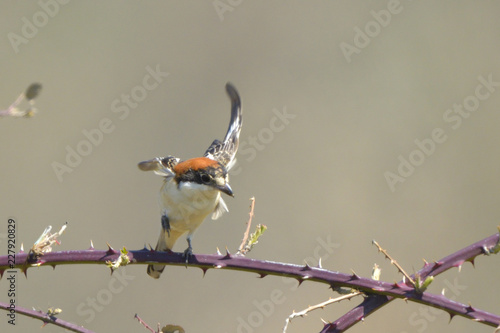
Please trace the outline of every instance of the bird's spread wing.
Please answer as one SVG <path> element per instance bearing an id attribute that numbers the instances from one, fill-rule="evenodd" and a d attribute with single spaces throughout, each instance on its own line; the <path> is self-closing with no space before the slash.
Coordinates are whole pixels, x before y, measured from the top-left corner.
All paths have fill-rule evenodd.
<path id="1" fill-rule="evenodd" d="M 171 156 L 166 157 L 158 157 L 151 160 L 140 162 L 138 165 L 139 169 L 146 171 L 153 171 L 157 174 L 166 177 L 172 177 L 175 175 L 173 169 L 181 159 Z"/>
<path id="2" fill-rule="evenodd" d="M 230 83 L 226 83 L 226 90 L 231 102 L 231 116 L 228 130 L 223 142 L 218 140 L 214 140 L 210 147 L 207 150 L 204 155 L 206 157 L 217 161 L 226 167 L 228 172 L 235 163 L 235 156 L 238 149 L 239 141 L 239 137 L 242 125 L 242 120 L 241 103 L 239 95 L 235 87 Z"/>

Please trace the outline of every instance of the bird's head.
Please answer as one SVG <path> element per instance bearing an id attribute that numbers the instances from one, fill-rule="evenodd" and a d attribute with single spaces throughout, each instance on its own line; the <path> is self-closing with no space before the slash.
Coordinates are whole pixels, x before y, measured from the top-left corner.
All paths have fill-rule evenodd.
<path id="1" fill-rule="evenodd" d="M 204 157 L 190 159 L 179 163 L 172 169 L 175 173 L 175 179 L 179 185 L 183 182 L 189 182 L 195 184 L 208 186 L 217 190 L 230 196 L 235 196 L 229 184 L 228 174 L 226 168 L 217 161 Z"/>

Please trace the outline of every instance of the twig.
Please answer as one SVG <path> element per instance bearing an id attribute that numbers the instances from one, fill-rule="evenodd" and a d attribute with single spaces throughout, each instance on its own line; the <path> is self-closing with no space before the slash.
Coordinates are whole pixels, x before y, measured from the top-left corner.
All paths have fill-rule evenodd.
<path id="1" fill-rule="evenodd" d="M 374 240 L 371 242 L 377 247 L 379 252 L 383 253 L 386 258 L 390 260 L 391 264 L 392 264 L 397 268 L 399 272 L 403 274 L 406 279 L 410 282 L 413 287 L 417 287 L 415 282 L 404 270 L 397 262 L 397 261 L 392 258 L 388 253 L 386 250 L 382 249 L 380 245 Z"/>
<path id="2" fill-rule="evenodd" d="M 254 214 L 255 201 L 255 197 L 251 197 L 253 198 L 250 198 L 251 202 L 250 207 L 249 218 L 247 224 L 247 228 L 245 232 L 241 243 L 238 250 L 237 254 L 245 253 L 243 252 L 244 248 L 249 236 L 249 233 L 252 221 Z"/>
<path id="3" fill-rule="evenodd" d="M 308 312 L 310 312 L 319 308 L 323 308 L 328 305 L 341 301 L 345 299 L 349 299 L 364 293 L 356 290 L 344 288 L 337 288 L 331 287 L 335 291 L 344 295 L 334 299 L 330 298 L 329 300 L 313 306 L 310 306 L 306 309 L 299 312 L 294 312 L 286 319 L 284 328 L 282 333 L 285 333 L 290 321 L 296 317 L 301 316 L 301 317 L 306 316 Z M 375 263 L 372 269 L 371 279 L 378 281 L 380 280 L 381 270 L 379 266 Z M 355 276 L 356 274 L 353 272 Z"/>
<path id="4" fill-rule="evenodd" d="M 135 314 L 134 318 L 138 320 L 143 326 L 151 332 L 154 333 L 158 333 L 155 331 L 146 323 L 137 315 L 139 314 Z"/>
<path id="5" fill-rule="evenodd" d="M 293 312 L 285 321 L 285 325 L 283 329 L 283 333 L 286 333 L 287 328 L 291 320 L 299 316 L 301 317 L 305 316 L 310 312 L 319 309 L 321 309 L 330 304 L 342 301 L 343 300 L 352 298 L 361 294 L 363 294 L 361 292 L 357 291 L 358 292 L 353 292 L 349 294 L 338 297 L 334 299 L 330 299 L 324 302 L 309 307 L 301 311 L 297 312 Z"/>

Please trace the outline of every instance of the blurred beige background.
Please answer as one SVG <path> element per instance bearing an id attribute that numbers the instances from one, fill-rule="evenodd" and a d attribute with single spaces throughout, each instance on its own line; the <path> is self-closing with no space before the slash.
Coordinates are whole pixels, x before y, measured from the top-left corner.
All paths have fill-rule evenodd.
<path id="1" fill-rule="evenodd" d="M 7 218 L 14 217 L 18 223 L 17 240 L 29 247 L 48 224 L 58 228 L 66 221 L 70 224 L 57 250 L 87 249 L 91 239 L 97 248 L 104 249 L 107 241 L 116 248 L 138 249 L 156 242 L 160 227 L 157 195 L 162 178 L 138 170 L 137 162 L 169 153 L 185 159 L 201 155 L 215 138 L 223 139 L 229 118 L 229 102 L 223 87 L 228 80 L 235 84 L 242 98 L 244 117 L 238 172 L 230 180 L 237 197 L 226 199 L 230 212 L 217 221 L 206 220 L 193 240 L 194 253 L 214 253 L 217 247 L 236 251 L 244 230 L 251 196 L 257 197 L 255 223 L 264 223 L 269 229 L 249 257 L 283 262 L 316 264 L 321 256 L 324 268 L 369 276 L 373 263 L 382 265 L 382 279 L 392 282 L 401 278 L 370 243 L 375 238 L 411 272 L 421 267 L 423 258 L 433 261 L 494 233 L 500 221 L 500 147 L 500 85 L 484 85 L 478 77 L 500 83 L 499 4 L 492 2 L 419 2 L 283 1 L 277 2 L 222 0 L 213 2 L 157 1 L 58 2 L 45 0 L 38 2 L 3 1 L 0 5 L 0 106 L 5 109 L 32 81 L 44 84 L 36 104 L 40 112 L 32 119 L 0 119 L 1 166 L 0 253 L 6 253 Z M 17 276 L 18 305 L 46 311 L 50 306 L 63 309 L 60 317 L 98 332 L 146 332 L 133 316 L 137 313 L 153 327 L 157 322 L 181 324 L 188 332 L 280 332 L 288 314 L 334 296 L 325 285 L 306 283 L 296 290 L 296 282 L 273 277 L 258 280 L 255 274 L 209 270 L 204 278 L 200 269 L 169 267 L 158 282 L 146 275 L 146 266 L 131 265 L 111 276 L 103 265 L 30 268 L 27 279 Z M 349 332 L 492 332 L 492 328 L 456 318 L 448 325 L 449 315 L 411 303 L 393 302 Z M 468 265 L 438 277 L 430 288 L 463 302 L 499 314 L 499 256 L 478 258 L 475 270 Z M 361 300 L 334 305 L 293 321 L 287 332 L 319 332 L 322 326 L 320 318 L 333 321 Z M 39 331 L 41 322 L 19 316 L 13 328 L 2 313 L 0 331 L 16 332 Z M 89 153 L 69 172 L 57 175 L 53 163 L 65 164 L 68 148 Z M 112 128 L 91 146 L 84 133 L 98 128 L 105 118 Z M 405 181 L 389 185 L 385 173 L 398 174 L 399 167 Z M 7 300 L 7 281 L 0 281 L 0 300 Z M 440 135 L 441 143 L 428 143 L 436 128 Z M 418 164 L 413 170 L 400 166 L 402 159 Z M 282 294 L 279 302 L 267 307 L 275 293 Z M 158 69 L 157 86 L 147 74 Z M 415 140 L 426 143 L 427 155 L 419 149 Z M 452 110 L 463 103 L 463 117 Z M 42 332 L 63 332 L 49 325 Z M 281 122 L 275 118 L 286 112 L 290 117 Z M 186 243 L 180 240 L 175 250 L 183 251 Z"/>

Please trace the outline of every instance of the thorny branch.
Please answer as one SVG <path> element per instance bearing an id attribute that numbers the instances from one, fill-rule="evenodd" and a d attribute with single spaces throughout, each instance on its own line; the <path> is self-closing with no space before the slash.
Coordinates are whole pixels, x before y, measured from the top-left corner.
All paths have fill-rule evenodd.
<path id="1" fill-rule="evenodd" d="M 49 323 L 66 329 L 74 332 L 85 333 L 94 333 L 94 332 L 84 328 L 83 327 L 63 320 L 48 312 L 46 313 L 39 311 L 27 309 L 16 305 L 15 310 L 16 313 L 24 315 L 33 318 L 41 320 L 44 323 L 42 327 Z M 6 303 L 0 302 L 0 309 L 8 311 L 10 310 L 9 305 Z"/>
<path id="2" fill-rule="evenodd" d="M 468 261 L 474 265 L 475 258 L 479 255 L 487 255 L 500 252 L 500 239 L 499 232 L 468 246 L 433 263 L 425 263 L 424 267 L 413 275 L 419 276 L 421 280 L 425 280 L 430 277 L 434 277 L 452 268 L 456 267 L 460 269 L 463 264 Z M 321 333 L 343 332 L 393 300 L 395 299 L 391 296 L 379 295 L 373 295 L 368 297 L 360 304 L 349 311 L 333 322 L 324 326 Z M 449 311 L 450 320 L 457 314 Z M 479 321 L 482 319 L 474 318 L 473 320 Z M 469 306 L 469 309 L 474 310 L 473 306 Z M 397 284 L 404 284 L 404 281 L 401 281 Z"/>
<path id="3" fill-rule="evenodd" d="M 331 288 L 335 291 L 344 295 L 334 299 L 330 298 L 329 300 L 323 302 L 309 307 L 301 311 L 297 312 L 294 311 L 285 321 L 285 325 L 283 329 L 283 333 L 285 333 L 291 320 L 299 316 L 302 317 L 306 316 L 310 312 L 318 309 L 322 309 L 327 306 L 341 301 L 346 299 L 350 299 L 359 295 L 362 295 L 363 293 L 353 289 L 335 288 Z M 381 270 L 377 264 L 374 264 L 372 271 L 371 278 L 374 280 L 378 281 L 380 277 Z M 324 320 L 323 322 L 325 325 L 326 323 Z"/>
<path id="4" fill-rule="evenodd" d="M 350 275 L 307 265 L 297 265 L 251 259 L 240 256 L 233 256 L 228 251 L 225 255 L 193 255 L 188 264 L 189 266 L 201 268 L 205 273 L 209 268 L 237 270 L 257 273 L 262 277 L 269 275 L 283 276 L 297 279 L 300 283 L 306 280 L 328 284 L 333 288 L 344 287 L 358 290 L 366 295 L 365 301 L 344 316 L 344 321 L 326 324 L 321 332 L 341 332 L 354 324 L 395 298 L 399 298 L 410 301 L 441 309 L 449 313 L 451 317 L 458 315 L 497 328 L 500 324 L 500 316 L 489 313 L 471 306 L 452 301 L 443 295 L 436 295 L 425 292 L 420 292 L 412 286 L 405 283 L 390 283 L 361 277 L 355 274 Z M 16 254 L 16 264 L 11 267 L 7 256 L 0 256 L 0 275 L 7 269 L 21 269 L 26 275 L 28 268 L 35 266 L 54 266 L 64 264 L 105 264 L 110 261 L 114 263 L 118 262 L 118 258 L 124 254 L 109 247 L 107 251 L 95 250 L 92 246 L 89 250 L 77 251 L 49 252 L 38 257 L 23 252 Z M 422 278 L 430 276 L 435 276 L 453 267 L 459 267 L 466 261 L 473 262 L 475 257 L 482 254 L 496 253 L 500 249 L 499 242 L 499 234 L 497 233 L 452 254 L 434 263 L 426 263 L 423 269 L 416 273 Z M 122 260 L 122 264 L 149 264 L 153 262 L 170 265 L 185 266 L 185 259 L 182 253 L 152 251 L 145 248 L 137 251 L 129 251 L 126 255 L 129 260 Z M 49 322 L 42 314 L 37 313 L 32 317 L 37 317 L 45 322 Z"/>

